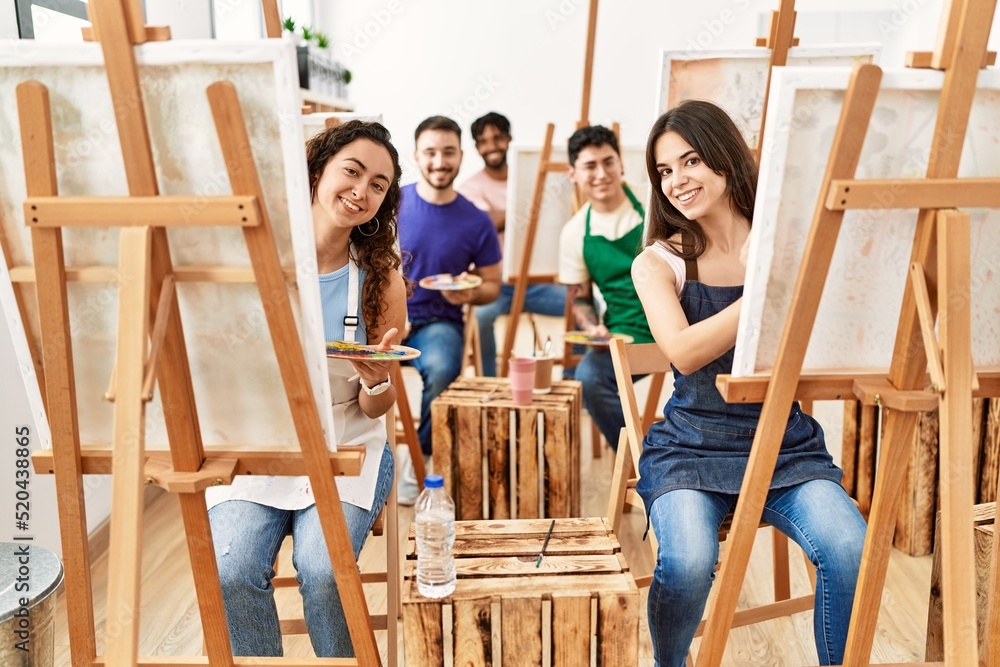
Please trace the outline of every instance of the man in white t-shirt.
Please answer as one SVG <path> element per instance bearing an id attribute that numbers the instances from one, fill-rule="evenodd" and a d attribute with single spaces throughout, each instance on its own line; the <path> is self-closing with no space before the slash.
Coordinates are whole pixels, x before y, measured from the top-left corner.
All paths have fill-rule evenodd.
<path id="1" fill-rule="evenodd" d="M 631 278 L 631 262 L 641 249 L 644 214 L 643 208 L 623 180 L 624 172 L 616 135 L 604 126 L 589 126 L 576 131 L 568 141 L 569 177 L 587 203 L 563 227 L 560 238 L 559 281 L 568 286 L 575 321 L 580 330 L 593 335 L 604 336 L 615 333 L 631 336 L 636 344 L 654 342 Z M 576 369 L 575 378 L 583 383 L 584 405 L 608 442 L 615 448 L 624 421 L 611 359 L 607 346 L 591 346 Z M 592 285 L 597 285 L 607 305 L 602 319 L 594 305 Z"/>
<path id="2" fill-rule="evenodd" d="M 485 167 L 457 187 L 457 191 L 489 214 L 497 229 L 502 247 L 506 216 L 507 174 L 507 151 L 511 139 L 510 124 L 507 118 L 497 112 L 490 112 L 474 121 L 471 128 L 477 151 L 484 161 Z M 497 300 L 490 304 L 478 307 L 475 311 L 480 331 L 481 351 L 484 376 L 495 376 L 497 356 L 494 323 L 499 316 L 509 314 L 514 294 L 514 285 L 504 284 Z M 565 308 L 566 289 L 563 285 L 539 284 L 528 286 L 525 295 L 524 312 L 555 316 L 562 316 Z"/>

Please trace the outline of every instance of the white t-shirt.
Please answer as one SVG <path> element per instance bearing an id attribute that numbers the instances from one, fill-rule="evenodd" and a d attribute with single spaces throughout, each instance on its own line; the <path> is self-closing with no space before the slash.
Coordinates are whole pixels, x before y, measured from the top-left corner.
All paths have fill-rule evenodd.
<path id="1" fill-rule="evenodd" d="M 580 209 L 563 227 L 560 238 L 558 282 L 569 285 L 584 284 L 592 280 L 583 258 L 583 245 L 586 226 L 586 217 L 590 204 Z M 591 236 L 602 236 L 611 240 L 617 240 L 644 222 L 626 196 L 621 205 L 610 213 L 591 212 L 590 231 Z"/>

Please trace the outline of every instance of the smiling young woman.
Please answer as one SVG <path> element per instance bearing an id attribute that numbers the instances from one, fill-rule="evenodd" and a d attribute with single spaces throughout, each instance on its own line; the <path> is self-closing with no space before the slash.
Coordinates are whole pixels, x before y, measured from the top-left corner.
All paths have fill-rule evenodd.
<path id="1" fill-rule="evenodd" d="M 400 199 L 398 156 L 384 127 L 379 124 L 352 121 L 327 130 L 308 141 L 307 154 L 325 339 L 389 345 L 397 340 L 405 322 L 406 286 L 399 271 L 400 257 L 396 248 L 396 220 Z M 285 534 L 293 534 L 293 559 L 302 596 L 307 629 L 317 657 L 350 657 L 353 651 L 308 477 L 240 476 L 232 485 L 209 488 L 205 493 L 234 656 L 282 656 L 282 642 L 272 586 L 273 564 Z M 328 360 L 336 445 L 363 445 L 367 452 L 360 476 L 336 480 L 356 559 L 390 490 L 393 478 L 393 454 L 387 444 L 385 427 L 380 418 L 395 401 L 395 389 L 389 382 L 389 362 Z"/>
<path id="2" fill-rule="evenodd" d="M 731 373 L 757 180 L 757 166 L 738 129 L 722 109 L 708 102 L 687 101 L 663 115 L 654 123 L 647 145 L 647 169 L 653 191 L 646 247 L 633 263 L 633 278 L 655 340 L 675 369 L 674 390 L 664 409 L 665 419 L 653 425 L 644 439 L 637 486 L 660 546 L 647 604 L 655 663 L 664 667 L 682 667 L 707 601 L 719 553 L 718 529 L 737 500 L 762 404 L 727 404 L 714 386 L 718 373 Z M 817 569 L 814 630 L 820 665 L 841 663 L 867 525 L 839 482 L 842 475 L 827 451 L 821 426 L 797 406 L 792 409 L 762 518 L 798 542 Z"/>

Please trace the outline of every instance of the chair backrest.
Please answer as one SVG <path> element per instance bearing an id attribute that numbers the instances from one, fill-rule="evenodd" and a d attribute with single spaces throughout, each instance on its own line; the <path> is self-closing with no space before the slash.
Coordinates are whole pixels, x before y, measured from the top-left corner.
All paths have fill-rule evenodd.
<path id="1" fill-rule="evenodd" d="M 626 433 L 632 461 L 637 462 L 645 433 L 651 424 L 655 415 L 656 404 L 666 373 L 670 371 L 669 362 L 656 343 L 626 345 L 621 339 L 611 339 L 610 350 L 615 371 L 616 381 L 624 415 Z M 632 375 L 653 375 L 653 381 L 644 415 L 640 415 L 632 380 Z"/>

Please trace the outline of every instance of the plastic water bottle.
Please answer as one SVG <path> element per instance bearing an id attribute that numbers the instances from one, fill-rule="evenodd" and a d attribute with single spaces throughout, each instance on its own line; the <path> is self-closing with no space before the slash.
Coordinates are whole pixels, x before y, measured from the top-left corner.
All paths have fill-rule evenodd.
<path id="1" fill-rule="evenodd" d="M 455 505 L 443 486 L 443 477 L 439 475 L 427 475 L 425 479 L 425 487 L 418 497 L 415 507 L 415 531 L 417 543 L 417 583 L 419 594 L 429 598 L 440 598 L 448 596 L 455 591 L 456 573 L 453 551 L 455 536 Z"/>

